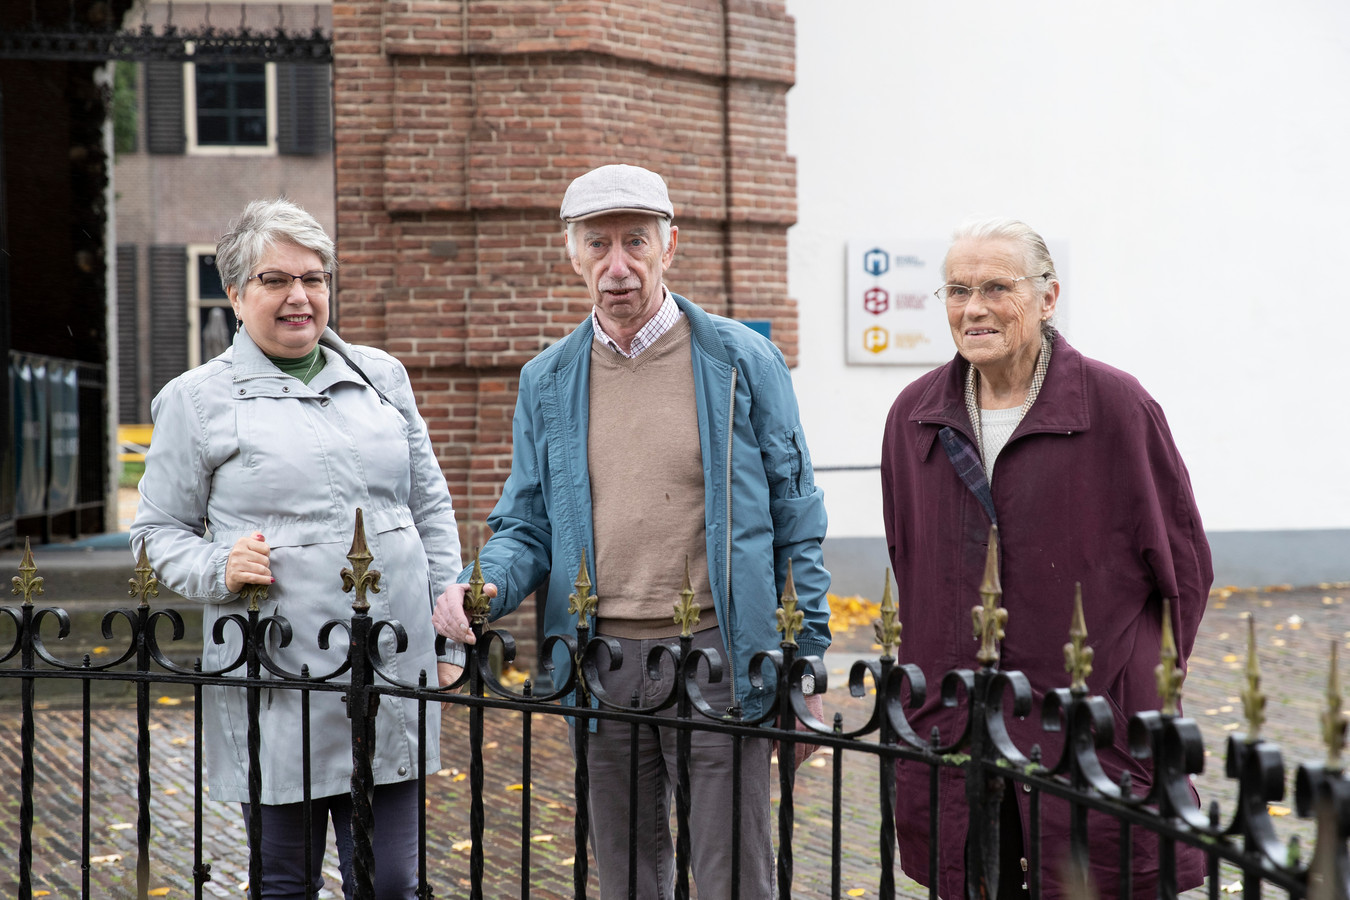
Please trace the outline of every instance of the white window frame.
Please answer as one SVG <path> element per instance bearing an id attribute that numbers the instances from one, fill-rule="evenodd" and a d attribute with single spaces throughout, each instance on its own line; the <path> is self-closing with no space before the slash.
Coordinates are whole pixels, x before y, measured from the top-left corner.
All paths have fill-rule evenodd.
<path id="1" fill-rule="evenodd" d="M 216 252 L 216 244 L 188 244 L 187 249 L 188 270 L 187 275 L 188 369 L 196 368 L 204 362 L 201 357 L 201 333 L 203 318 L 203 311 L 216 307 L 230 308 L 231 304 L 228 298 L 202 298 L 199 274 L 200 256 L 214 256 Z"/>
<path id="2" fill-rule="evenodd" d="M 189 155 L 210 156 L 276 156 L 278 130 L 276 72 L 275 62 L 264 62 L 267 143 L 263 145 L 198 145 L 197 123 L 195 62 L 187 61 L 184 65 L 184 117 L 187 145 L 186 151 Z"/>

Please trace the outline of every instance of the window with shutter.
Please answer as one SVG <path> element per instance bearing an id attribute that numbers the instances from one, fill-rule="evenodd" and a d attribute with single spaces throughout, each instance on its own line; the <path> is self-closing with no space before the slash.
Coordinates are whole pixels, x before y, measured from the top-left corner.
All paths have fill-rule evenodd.
<path id="1" fill-rule="evenodd" d="M 277 84 L 278 152 L 289 155 L 315 155 L 332 151 L 330 66 L 315 64 L 279 63 L 276 68 Z"/>
<path id="2" fill-rule="evenodd" d="M 152 154 L 183 154 L 186 148 L 186 138 L 184 124 L 184 86 L 183 63 L 163 60 L 144 62 L 146 131 L 147 149 Z"/>
<path id="3" fill-rule="evenodd" d="M 150 302 L 150 392 L 152 397 L 170 380 L 188 369 L 188 341 L 187 248 L 182 245 L 152 245 L 149 249 Z"/>
<path id="4" fill-rule="evenodd" d="M 216 61 L 182 64 L 188 152 L 197 155 L 271 155 L 276 153 L 276 64 L 259 62 Z"/>
<path id="5" fill-rule="evenodd" d="M 138 245 L 122 244 L 116 247 L 117 291 L 118 398 L 120 423 L 125 424 L 147 421 L 148 410 L 142 413 L 138 391 L 139 369 L 138 359 L 137 270 Z"/>

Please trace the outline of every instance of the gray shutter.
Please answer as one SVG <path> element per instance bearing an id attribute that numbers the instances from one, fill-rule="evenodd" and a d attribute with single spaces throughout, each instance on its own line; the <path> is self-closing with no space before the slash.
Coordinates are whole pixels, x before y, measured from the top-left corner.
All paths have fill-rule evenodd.
<path id="1" fill-rule="evenodd" d="M 182 62 L 160 61 L 145 62 L 145 106 L 147 151 L 156 154 L 183 154 L 186 148 L 186 136 L 184 120 L 184 68 Z"/>
<path id="2" fill-rule="evenodd" d="M 137 325 L 137 244 L 123 244 L 116 246 L 117 285 L 117 304 L 118 396 L 120 425 L 142 422 L 137 386 L 139 379 Z"/>
<path id="3" fill-rule="evenodd" d="M 278 135 L 278 152 L 287 155 L 316 155 L 328 152 L 332 150 L 330 81 L 331 67 L 327 65 L 288 63 L 278 63 L 276 67 Z"/>
<path id="4" fill-rule="evenodd" d="M 188 365 L 187 288 L 187 258 L 186 247 L 182 245 L 152 245 L 149 249 L 150 300 L 150 392 L 152 397 L 170 380 L 185 371 Z"/>

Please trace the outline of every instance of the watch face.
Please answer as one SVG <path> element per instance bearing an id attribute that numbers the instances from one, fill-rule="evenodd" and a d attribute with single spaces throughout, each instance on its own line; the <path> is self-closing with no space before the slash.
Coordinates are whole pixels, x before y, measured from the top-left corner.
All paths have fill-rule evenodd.
<path id="1" fill-rule="evenodd" d="M 807 673 L 802 676 L 801 681 L 801 688 L 803 693 L 808 695 L 814 693 L 815 689 L 815 679 L 813 674 Z"/>

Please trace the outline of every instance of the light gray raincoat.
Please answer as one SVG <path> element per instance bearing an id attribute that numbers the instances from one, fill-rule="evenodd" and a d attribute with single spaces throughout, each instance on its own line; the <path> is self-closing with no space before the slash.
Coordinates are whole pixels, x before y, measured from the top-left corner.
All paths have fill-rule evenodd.
<path id="1" fill-rule="evenodd" d="M 348 565 L 356 507 L 362 508 L 373 568 L 381 571 L 380 592 L 367 594 L 373 620 L 399 620 L 407 631 L 408 649 L 396 654 L 392 631 L 380 634 L 381 655 L 393 678 L 415 684 L 422 669 L 437 684 L 431 614 L 434 598 L 461 570 L 460 546 L 451 499 L 403 365 L 381 350 L 344 344 L 330 329 L 321 338 L 326 364 L 309 385 L 282 373 L 241 329 L 230 350 L 167 384 L 153 402 L 154 432 L 130 538 L 134 552 L 143 544 L 160 581 L 184 597 L 205 604 L 203 669 L 217 669 L 240 654 L 242 631 L 226 622 L 224 645 L 212 642 L 215 621 L 231 614 L 247 615 L 245 602 L 225 588 L 225 559 L 239 537 L 261 533 L 271 547 L 270 566 L 275 580 L 261 615 L 282 615 L 293 627 L 292 643 L 282 650 L 276 629 L 268 632 L 267 646 L 280 666 L 297 674 L 306 663 L 314 677 L 336 670 L 346 654 L 346 630 L 334 629 L 329 651 L 318 649 L 318 632 L 329 619 L 350 619 L 354 595 L 342 591 L 340 571 Z M 207 687 L 202 701 L 209 794 L 215 800 L 248 801 L 246 691 Z M 264 691 L 261 700 L 262 803 L 293 803 L 303 799 L 300 693 L 281 689 Z M 339 692 L 313 691 L 311 696 L 311 797 L 331 796 L 351 789 L 350 723 Z M 379 785 L 413 779 L 418 771 L 416 704 L 411 700 L 383 697 L 377 719 L 373 775 Z M 428 739 L 423 760 L 426 772 L 439 769 L 439 705 L 428 707 Z"/>

